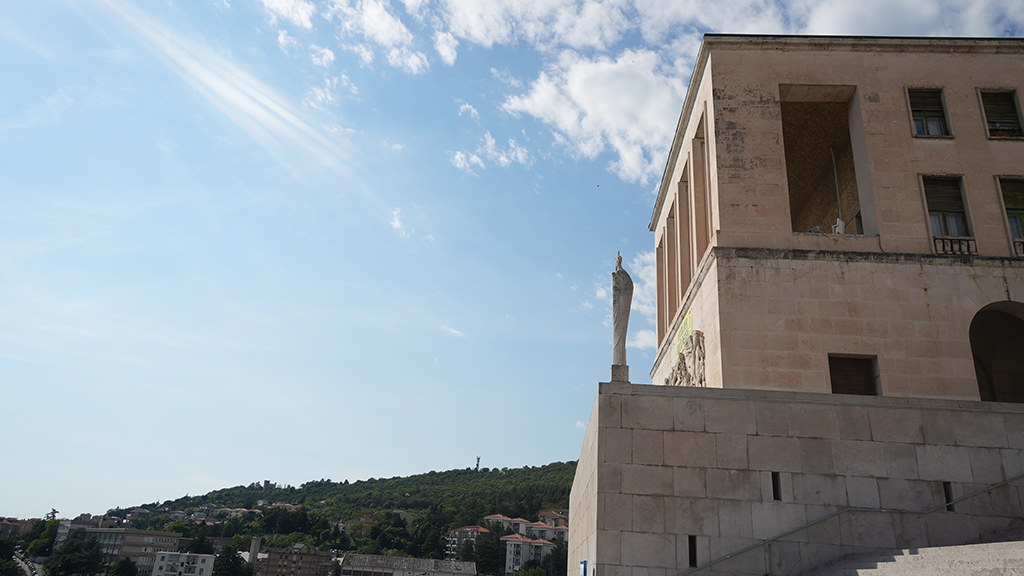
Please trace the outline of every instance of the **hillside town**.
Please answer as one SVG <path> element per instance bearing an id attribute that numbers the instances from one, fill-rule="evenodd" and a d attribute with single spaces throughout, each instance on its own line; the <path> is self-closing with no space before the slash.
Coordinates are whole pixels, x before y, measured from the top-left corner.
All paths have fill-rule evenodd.
<path id="1" fill-rule="evenodd" d="M 238 576 L 474 576 L 478 574 L 504 575 L 525 572 L 543 576 L 550 571 L 540 569 L 560 554 L 561 564 L 551 572 L 564 575 L 569 512 L 566 508 L 538 510 L 536 521 L 496 514 L 484 516 L 480 524 L 450 529 L 444 537 L 444 558 L 415 558 L 394 554 L 362 554 L 330 547 L 316 548 L 300 542 L 287 547 L 264 546 L 262 542 L 273 542 L 275 535 L 253 536 L 248 539 L 236 537 L 187 538 L 180 532 L 132 527 L 155 513 L 139 506 L 118 516 L 82 514 L 73 519 L 56 519 L 56 511 L 45 519 L 0 518 L 0 539 L 23 542 L 15 550 L 15 559 L 27 576 L 66 576 L 52 559 L 72 542 L 93 541 L 101 554 L 101 570 L 110 572 L 121 563 L 131 563 L 130 576 L 224 576 L 216 568 L 228 562 L 217 558 L 224 554 L 243 563 Z M 297 514 L 303 506 L 262 500 L 252 509 L 204 505 L 192 510 L 161 509 L 157 511 L 177 525 L 209 527 L 247 516 L 260 516 L 275 509 Z M 375 531 L 397 528 L 411 533 L 415 528 L 415 518 L 404 510 L 393 510 L 390 520 L 382 522 L 372 517 L 334 521 L 332 531 L 342 531 L 354 539 L 372 536 Z M 484 538 L 496 538 L 498 553 L 486 571 L 478 569 L 477 559 L 485 560 Z M 55 526 L 51 541 L 46 530 Z M 27 541 L 35 532 L 40 537 Z"/>

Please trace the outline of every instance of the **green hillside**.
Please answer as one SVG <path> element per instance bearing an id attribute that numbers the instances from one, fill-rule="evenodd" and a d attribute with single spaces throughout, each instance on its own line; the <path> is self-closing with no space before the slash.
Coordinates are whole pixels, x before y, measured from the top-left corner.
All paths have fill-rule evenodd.
<path id="1" fill-rule="evenodd" d="M 566 508 L 577 462 L 559 462 L 543 466 L 512 469 L 468 469 L 426 473 L 413 476 L 340 483 L 329 480 L 310 481 L 300 486 L 266 490 L 258 483 L 213 491 L 207 494 L 140 506 L 152 512 L 148 518 L 132 520 L 136 527 L 180 531 L 187 537 L 235 537 L 240 545 L 252 535 L 264 536 L 264 546 L 286 546 L 300 541 L 313 546 L 372 553 L 388 553 L 422 557 L 443 558 L 444 536 L 450 528 L 481 523 L 484 515 L 499 514 L 536 521 L 538 510 L 546 508 Z M 210 516 L 217 523 L 198 523 L 172 522 L 169 513 L 173 511 L 193 512 L 202 510 L 206 508 L 259 508 L 263 513 L 248 512 L 239 518 L 224 519 Z M 359 530 L 350 530 L 351 536 L 338 528 L 338 521 L 358 520 L 369 517 L 373 521 Z M 392 514 L 397 509 L 411 513 L 414 525 L 407 527 Z M 300 505 L 301 509 L 294 511 L 271 507 L 276 503 Z M 130 510 L 122 509 L 111 513 L 125 517 Z"/>

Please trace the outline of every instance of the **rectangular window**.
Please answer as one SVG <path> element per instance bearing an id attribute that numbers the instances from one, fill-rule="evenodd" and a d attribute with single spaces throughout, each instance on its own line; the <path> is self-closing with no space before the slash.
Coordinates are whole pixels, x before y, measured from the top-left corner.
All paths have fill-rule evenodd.
<path id="1" fill-rule="evenodd" d="M 971 233 L 964 205 L 960 177 L 923 177 L 923 181 L 933 238 L 933 245 L 937 253 L 967 254 L 976 252 L 976 245 Z"/>
<path id="2" fill-rule="evenodd" d="M 943 102 L 941 89 L 913 89 L 908 92 L 915 132 L 916 136 L 948 136 L 949 134 Z"/>
<path id="3" fill-rule="evenodd" d="M 772 492 L 773 500 L 778 501 L 782 501 L 781 490 L 781 480 L 779 472 L 771 472 Z"/>
<path id="4" fill-rule="evenodd" d="M 696 546 L 696 535 L 688 535 L 688 559 L 689 567 L 694 568 L 698 566 L 698 562 Z"/>
<path id="5" fill-rule="evenodd" d="M 925 177 L 923 180 L 931 222 L 933 235 L 940 236 L 967 236 L 966 220 L 959 178 L 949 178 Z"/>
<path id="6" fill-rule="evenodd" d="M 1000 92 L 982 92 L 981 96 L 989 134 L 990 137 L 1023 137 L 1020 118 L 1016 102 L 1016 91 L 1002 91 Z"/>
<path id="7" fill-rule="evenodd" d="M 943 492 L 947 511 L 954 512 L 955 510 L 953 502 L 954 498 L 953 498 L 951 482 L 943 482 Z"/>
<path id="8" fill-rule="evenodd" d="M 1016 240 L 1024 240 L 1024 179 L 1004 178 L 1000 178 L 999 182 L 1010 227 L 1012 237 Z"/>
<path id="9" fill-rule="evenodd" d="M 874 362 L 874 358 L 854 358 L 829 356 L 829 367 L 832 392 L 837 394 L 878 395 L 878 388 L 876 383 Z"/>

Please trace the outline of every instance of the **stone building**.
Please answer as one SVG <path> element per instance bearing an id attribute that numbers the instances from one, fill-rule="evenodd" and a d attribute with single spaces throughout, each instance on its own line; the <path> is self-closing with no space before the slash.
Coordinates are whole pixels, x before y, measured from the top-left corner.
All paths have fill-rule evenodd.
<path id="1" fill-rule="evenodd" d="M 335 559 L 333 554 L 329 551 L 323 551 L 311 548 L 302 543 L 298 543 L 289 548 L 270 548 L 265 550 L 266 558 L 260 553 L 256 567 L 256 576 L 330 576 L 333 572 Z"/>
<path id="2" fill-rule="evenodd" d="M 341 576 L 476 576 L 476 567 L 474 562 L 412 558 L 389 556 L 346 553 L 342 559 L 340 565 Z"/>
<path id="3" fill-rule="evenodd" d="M 879 38 L 706 35 L 697 58 L 650 224 L 657 253 L 658 351 L 650 376 L 656 386 L 602 383 L 588 428 L 571 496 L 570 566 L 586 561 L 589 576 L 668 576 L 695 568 L 734 574 L 801 573 L 848 553 L 973 542 L 1021 521 L 1021 487 L 1024 482 L 1024 390 L 1024 171 L 1024 145 L 1019 92 L 1024 86 L 1024 39 Z"/>

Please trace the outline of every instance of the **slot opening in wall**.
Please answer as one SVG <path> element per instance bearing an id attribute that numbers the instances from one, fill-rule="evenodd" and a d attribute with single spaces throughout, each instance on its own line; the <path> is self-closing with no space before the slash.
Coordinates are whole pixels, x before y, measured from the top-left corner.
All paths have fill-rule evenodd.
<path id="1" fill-rule="evenodd" d="M 952 491 L 952 487 L 951 482 L 943 482 L 943 492 L 946 505 L 946 510 L 950 512 L 954 512 L 953 496 Z"/>
<path id="2" fill-rule="evenodd" d="M 781 489 L 780 472 L 772 472 L 771 475 L 772 491 L 773 501 L 782 501 Z"/>
<path id="3" fill-rule="evenodd" d="M 698 566 L 697 558 L 696 539 L 696 535 L 688 535 L 688 545 L 689 567 L 694 568 Z"/>

